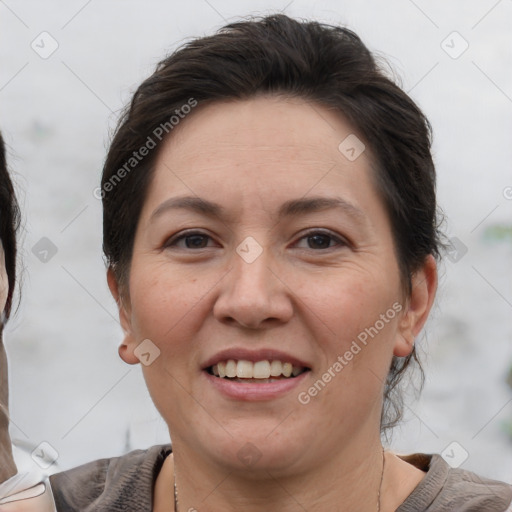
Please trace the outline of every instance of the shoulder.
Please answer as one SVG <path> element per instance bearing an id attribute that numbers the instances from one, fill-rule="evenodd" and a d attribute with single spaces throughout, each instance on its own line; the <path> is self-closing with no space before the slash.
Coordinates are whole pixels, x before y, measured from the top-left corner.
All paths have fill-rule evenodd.
<path id="1" fill-rule="evenodd" d="M 506 512 L 512 501 L 512 486 L 506 483 L 481 477 L 469 471 L 458 468 L 451 468 L 440 455 L 413 454 L 409 456 L 402 456 L 401 458 L 426 472 L 425 477 L 399 508 L 396 512 L 416 512 L 420 511 L 431 512 L 450 512 L 454 510 L 461 512 Z"/>
<path id="2" fill-rule="evenodd" d="M 158 445 L 145 450 L 136 450 L 120 457 L 97 460 L 72 469 L 51 476 L 50 481 L 55 500 L 57 511 L 64 511 L 68 512 L 79 511 L 83 512 L 92 511 L 98 512 L 105 511 L 113 512 L 125 510 L 136 511 L 152 511 L 152 495 L 155 480 L 166 457 L 171 451 L 170 445 Z"/>

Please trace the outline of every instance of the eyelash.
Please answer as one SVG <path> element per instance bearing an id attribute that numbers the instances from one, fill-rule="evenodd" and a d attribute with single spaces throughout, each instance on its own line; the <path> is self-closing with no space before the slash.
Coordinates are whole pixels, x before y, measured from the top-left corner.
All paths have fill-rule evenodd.
<path id="1" fill-rule="evenodd" d="M 316 251 L 332 249 L 336 247 L 345 247 L 350 245 L 348 241 L 341 237 L 327 230 L 314 229 L 307 232 L 297 240 L 300 240 L 298 241 L 316 236 L 322 236 L 327 237 L 336 242 L 336 245 L 321 249 L 305 248 L 311 250 Z M 212 237 L 204 232 L 192 230 L 193 231 L 187 231 L 170 238 L 163 247 L 167 249 L 169 248 L 176 247 L 177 243 L 190 237 L 197 236 L 206 237 L 212 239 Z M 183 247 L 180 249 L 193 250 L 193 248 Z M 198 249 L 204 249 L 208 247 L 201 247 Z"/>

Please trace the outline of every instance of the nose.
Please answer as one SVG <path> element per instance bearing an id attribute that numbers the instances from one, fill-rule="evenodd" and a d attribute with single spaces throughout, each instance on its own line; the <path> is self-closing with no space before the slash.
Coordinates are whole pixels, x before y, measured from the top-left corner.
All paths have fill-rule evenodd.
<path id="1" fill-rule="evenodd" d="M 290 289 L 280 276 L 276 265 L 268 250 L 264 250 L 254 261 L 247 260 L 234 251 L 231 263 L 231 270 L 222 281 L 222 287 L 213 308 L 214 317 L 221 322 L 253 329 L 268 327 L 285 323 L 289 321 L 293 314 L 293 303 Z"/>

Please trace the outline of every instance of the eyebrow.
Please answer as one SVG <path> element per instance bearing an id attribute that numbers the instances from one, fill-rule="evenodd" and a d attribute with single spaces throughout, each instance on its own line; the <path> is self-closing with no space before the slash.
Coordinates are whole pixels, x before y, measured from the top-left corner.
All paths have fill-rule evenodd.
<path id="1" fill-rule="evenodd" d="M 317 197 L 303 198 L 291 200 L 284 202 L 279 209 L 278 216 L 279 219 L 292 216 L 308 214 L 335 208 L 341 209 L 348 215 L 358 221 L 361 222 L 366 220 L 366 215 L 358 208 L 349 202 L 339 197 L 329 197 L 315 196 Z M 225 220 L 227 216 L 225 208 L 218 204 L 198 197 L 190 196 L 180 196 L 182 197 L 171 198 L 165 201 L 156 208 L 152 214 L 150 219 L 152 220 L 172 210 L 189 210 L 210 217 Z"/>

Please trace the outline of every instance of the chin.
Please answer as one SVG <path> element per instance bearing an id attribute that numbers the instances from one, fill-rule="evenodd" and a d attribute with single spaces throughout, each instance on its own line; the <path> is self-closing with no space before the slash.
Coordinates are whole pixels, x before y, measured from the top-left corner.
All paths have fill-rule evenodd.
<path id="1" fill-rule="evenodd" d="M 257 479 L 261 477 L 268 478 L 269 473 L 275 476 L 291 474 L 293 468 L 300 465 L 305 453 L 305 447 L 308 443 L 300 434 L 301 428 L 295 423 L 290 422 L 291 430 L 278 429 L 286 415 L 280 419 L 275 417 L 270 420 L 258 421 L 254 419 L 238 422 L 236 426 L 225 425 L 226 431 L 219 432 L 218 429 L 205 431 L 207 435 L 201 435 L 202 439 L 194 444 L 204 446 L 203 453 L 208 452 L 215 463 L 221 466 L 227 471 L 233 472 Z"/>

